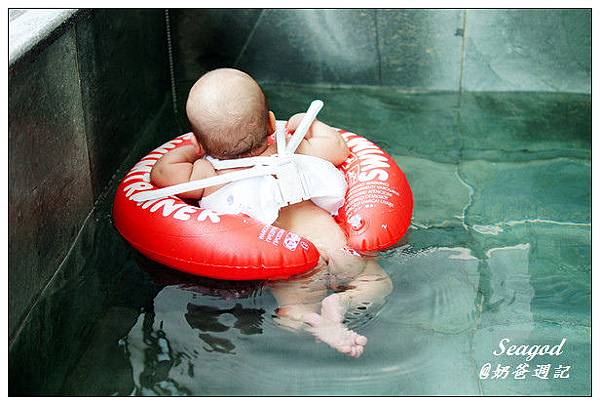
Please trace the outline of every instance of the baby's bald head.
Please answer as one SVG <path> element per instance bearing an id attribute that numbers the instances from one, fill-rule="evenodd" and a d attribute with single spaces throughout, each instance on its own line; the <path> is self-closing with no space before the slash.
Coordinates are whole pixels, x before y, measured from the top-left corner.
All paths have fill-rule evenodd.
<path id="1" fill-rule="evenodd" d="M 269 111 L 266 99 L 259 85 L 248 75 L 238 70 L 225 68 L 211 71 L 202 76 L 194 85 L 189 94 L 186 106 L 187 116 L 197 140 L 202 146 L 207 154 L 217 158 L 226 159 L 234 158 L 249 154 L 258 148 L 266 144 L 269 131 Z"/>

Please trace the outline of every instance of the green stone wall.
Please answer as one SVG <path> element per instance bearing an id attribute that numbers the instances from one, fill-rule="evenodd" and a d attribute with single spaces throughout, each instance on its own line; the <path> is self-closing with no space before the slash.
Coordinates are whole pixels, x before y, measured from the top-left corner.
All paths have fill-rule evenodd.
<path id="1" fill-rule="evenodd" d="M 289 10 L 179 10 L 172 10 L 176 47 L 177 80 L 181 82 L 192 81 L 207 70 L 222 66 L 235 66 L 247 71 L 261 81 L 273 82 L 379 85 L 428 90 L 511 91 L 515 90 L 544 91 L 590 92 L 591 64 L 591 10 Z"/>

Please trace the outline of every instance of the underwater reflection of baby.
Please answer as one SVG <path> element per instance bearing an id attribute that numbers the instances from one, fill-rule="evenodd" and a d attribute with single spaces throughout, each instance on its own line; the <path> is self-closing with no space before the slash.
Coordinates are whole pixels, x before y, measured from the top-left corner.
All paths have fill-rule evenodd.
<path id="1" fill-rule="evenodd" d="M 263 333 L 264 309 L 252 307 L 247 301 L 245 296 L 230 298 L 224 293 L 232 291 L 243 292 L 229 283 L 227 289 L 220 290 L 201 285 L 185 283 L 175 284 L 161 279 L 160 271 L 152 268 L 150 272 L 157 284 L 167 284 L 156 294 L 151 304 L 147 304 L 135 323 L 121 343 L 125 348 L 131 368 L 135 395 L 199 395 L 205 383 L 202 378 L 197 378 L 196 373 L 210 372 L 207 366 L 211 359 L 204 353 L 215 353 L 225 355 L 234 355 L 247 352 L 243 337 Z M 198 337 L 202 343 L 198 346 Z"/>
<path id="2" fill-rule="evenodd" d="M 348 249 L 346 237 L 331 215 L 343 204 L 346 185 L 340 186 L 339 173 L 332 165 L 330 170 L 320 170 L 316 177 L 331 194 L 320 201 L 313 199 L 273 210 L 260 199 L 248 192 L 251 179 L 229 184 L 180 194 L 184 198 L 200 200 L 200 206 L 219 212 L 219 202 L 240 195 L 246 209 L 242 212 L 264 222 L 270 217 L 277 226 L 299 234 L 314 243 L 321 255 L 320 264 L 310 274 L 270 284 L 278 304 L 277 317 L 279 325 L 298 330 L 305 330 L 338 351 L 353 357 L 360 357 L 368 340 L 346 327 L 343 322 L 347 311 L 382 301 L 393 290 L 391 280 L 375 260 L 362 258 Z M 189 94 L 186 110 L 194 135 L 193 146 L 179 148 L 164 155 L 153 168 L 151 178 L 154 184 L 164 187 L 214 176 L 231 170 L 216 170 L 209 160 L 202 158 L 203 151 L 213 159 L 233 159 L 242 157 L 274 155 L 278 147 L 268 144 L 268 136 L 276 131 L 275 115 L 268 109 L 267 101 L 261 87 L 248 75 L 235 69 L 218 69 L 207 73 L 196 82 Z M 337 131 L 322 122 L 314 121 L 295 153 L 318 157 L 337 166 L 345 160 L 349 153 L 347 146 Z M 296 114 L 288 120 L 288 130 L 295 131 L 304 115 Z M 328 296 L 328 288 L 336 292 Z"/>

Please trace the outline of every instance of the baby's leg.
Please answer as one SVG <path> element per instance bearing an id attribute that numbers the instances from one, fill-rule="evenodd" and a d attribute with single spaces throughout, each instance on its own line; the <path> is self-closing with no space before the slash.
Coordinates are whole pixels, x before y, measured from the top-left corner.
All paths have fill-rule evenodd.
<path id="1" fill-rule="evenodd" d="M 390 294 L 393 288 L 391 280 L 375 259 L 362 257 L 347 248 L 347 240 L 345 235 L 329 214 L 313 205 L 302 208 L 299 212 L 293 211 L 291 217 L 285 225 L 306 237 L 314 243 L 328 264 L 327 286 L 335 290 L 344 285 L 345 291 L 333 294 L 322 300 L 321 315 L 335 322 L 342 322 L 347 311 L 352 309 L 377 303 L 382 303 L 385 297 Z M 311 218 L 303 216 L 308 213 Z"/>
<path id="2" fill-rule="evenodd" d="M 287 280 L 275 281 L 270 284 L 271 290 L 278 304 L 277 315 L 276 319 L 278 324 L 285 327 L 298 330 L 303 330 L 307 326 L 304 318 L 306 314 L 318 313 L 320 309 L 320 305 L 327 292 L 326 283 L 324 279 L 326 271 L 326 265 L 321 259 L 315 271 L 310 274 L 291 278 Z"/>
<path id="3" fill-rule="evenodd" d="M 316 337 L 318 341 L 322 341 L 340 352 L 357 358 L 362 354 L 364 345 L 367 343 L 367 339 L 346 328 L 341 322 L 334 321 L 319 314 L 322 301 L 327 293 L 325 275 L 327 267 L 323 261 L 315 273 L 299 278 L 276 282 L 271 285 L 271 290 L 279 305 L 276 322 L 281 326 L 297 330 L 304 330 Z"/>
<path id="4" fill-rule="evenodd" d="M 360 307 L 368 307 L 374 304 L 378 304 L 383 303 L 384 298 L 391 293 L 393 289 L 393 285 L 390 278 L 378 264 L 375 259 L 365 259 L 366 264 L 363 272 L 353 280 L 347 284 L 346 289 L 342 292 L 333 294 L 325 298 L 322 302 L 321 315 L 335 321 L 342 322 L 347 311 Z"/>
<path id="5" fill-rule="evenodd" d="M 297 233 L 309 239 L 320 251 L 322 260 L 315 273 L 296 279 L 292 279 L 272 284 L 272 291 L 279 305 L 278 316 L 279 323 L 283 326 L 306 330 L 312 334 L 319 340 L 324 342 L 343 353 L 356 357 L 361 355 L 367 339 L 346 328 L 341 321 L 333 320 L 320 315 L 321 303 L 327 292 L 327 286 L 330 282 L 328 262 L 345 246 L 345 237 L 342 231 L 329 214 L 308 201 L 282 209 L 277 225 Z"/>

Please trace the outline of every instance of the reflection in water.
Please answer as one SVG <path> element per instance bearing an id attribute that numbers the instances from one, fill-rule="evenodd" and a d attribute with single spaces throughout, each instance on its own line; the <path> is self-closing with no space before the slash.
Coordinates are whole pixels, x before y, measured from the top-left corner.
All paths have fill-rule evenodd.
<path id="1" fill-rule="evenodd" d="M 136 254 L 136 262 L 146 276 L 150 276 L 152 283 L 160 288 L 151 303 L 146 304 L 127 336 L 120 340 L 125 356 L 130 363 L 135 395 L 188 395 L 193 392 L 188 388 L 198 376 L 197 369 L 202 374 L 207 366 L 198 359 L 201 353 L 227 354 L 236 355 L 236 340 L 241 337 L 261 334 L 265 311 L 260 305 L 263 282 L 233 282 L 200 278 L 173 271 Z"/>
<path id="2" fill-rule="evenodd" d="M 126 352 L 131 363 L 136 389 L 135 393 L 143 395 L 164 394 L 186 395 L 192 392 L 187 388 L 194 379 L 198 367 L 205 373 L 205 367 L 198 361 L 200 350 L 210 353 L 229 354 L 236 354 L 237 341 L 239 337 L 261 334 L 265 310 L 261 308 L 247 308 L 240 302 L 229 305 L 226 300 L 218 300 L 211 296 L 199 292 L 199 286 L 181 285 L 170 285 L 162 289 L 155 298 L 153 312 L 143 312 L 125 339 Z"/>
<path id="3" fill-rule="evenodd" d="M 241 334 L 249 335 L 262 333 L 262 325 L 264 309 L 244 308 L 238 303 L 231 308 L 222 310 L 211 306 L 199 305 L 188 303 L 185 317 L 191 327 L 206 332 L 225 332 L 231 328 L 218 320 L 220 316 L 226 314 L 230 314 L 234 316 L 236 320 L 232 327 L 239 330 Z M 208 351 L 215 351 L 233 354 L 235 346 L 232 342 L 227 339 L 214 336 L 209 333 L 200 333 L 199 336 L 211 348 L 203 347 Z"/>
<path id="4" fill-rule="evenodd" d="M 270 293 L 265 293 L 261 284 L 240 284 L 190 278 L 171 271 L 158 271 L 142 261 L 145 274 L 150 275 L 159 288 L 154 298 L 144 303 L 141 314 L 135 315 L 126 333 L 112 339 L 112 347 L 117 347 L 126 363 L 112 361 L 111 373 L 106 373 L 102 343 L 111 341 L 111 337 L 101 333 L 81 362 L 80 372 L 89 375 L 83 383 L 72 380 L 70 393 L 97 392 L 89 384 L 98 381 L 120 394 L 149 395 L 237 395 L 326 394 L 349 395 L 374 394 L 480 394 L 483 390 L 477 378 L 479 367 L 488 360 L 500 337 L 524 338 L 531 332 L 533 291 L 529 273 L 530 249 L 528 244 L 486 249 L 478 254 L 465 247 L 411 248 L 379 260 L 393 278 L 394 290 L 385 304 L 375 311 L 358 309 L 356 314 L 348 314 L 346 322 L 369 337 L 369 347 L 361 359 L 347 359 L 309 336 L 284 330 L 276 322 L 277 304 Z M 103 325 L 113 324 L 132 310 L 110 311 Z M 448 370 L 452 370 L 453 378 L 448 378 Z"/>
<path id="5" fill-rule="evenodd" d="M 520 244 L 515 246 L 510 246 L 490 249 L 486 253 L 487 263 L 489 270 L 489 293 L 487 294 L 486 315 L 482 317 L 482 322 L 518 326 L 518 330 L 522 332 L 528 332 L 532 329 L 533 315 L 531 309 L 531 305 L 534 295 L 534 290 L 530 283 L 529 264 L 529 258 L 530 244 Z"/>
<path id="6" fill-rule="evenodd" d="M 487 352 L 494 347 L 472 347 L 470 343 L 474 332 L 518 319 L 519 331 L 523 332 L 532 319 L 531 306 L 533 291 L 528 281 L 528 245 L 490 249 L 482 261 L 468 248 L 441 248 L 416 250 L 382 259 L 382 266 L 396 269 L 392 272 L 395 288 L 387 303 L 376 312 L 358 310 L 356 314 L 349 313 L 346 321 L 358 330 L 367 328 L 371 344 L 366 358 L 359 362 L 349 363 L 312 340 L 281 329 L 272 318 L 276 311 L 276 304 L 270 294 L 261 294 L 262 289 L 248 291 L 244 294 L 225 293 L 217 288 L 189 282 L 166 286 L 155 297 L 153 307 L 142 313 L 124 340 L 137 395 L 241 394 L 255 392 L 266 395 L 323 393 L 342 394 L 378 393 L 395 394 L 406 392 L 423 394 L 446 393 L 481 393 L 477 379 L 478 356 L 473 350 Z M 462 382 L 458 387 L 443 375 L 450 368 Z M 341 375 L 331 370 L 345 370 Z M 485 280 L 479 279 L 483 268 L 484 276 Z"/>

